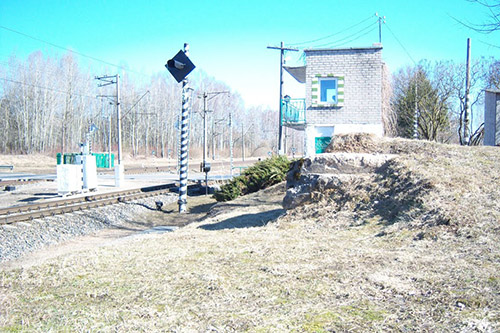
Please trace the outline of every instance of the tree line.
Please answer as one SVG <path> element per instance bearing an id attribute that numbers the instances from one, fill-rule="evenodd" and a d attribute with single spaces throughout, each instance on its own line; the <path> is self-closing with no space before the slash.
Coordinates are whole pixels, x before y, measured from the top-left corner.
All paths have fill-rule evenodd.
<path id="1" fill-rule="evenodd" d="M 40 50 L 31 54 L 24 61 L 12 55 L 0 69 L 0 153 L 30 154 L 35 153 L 78 152 L 81 144 L 90 135 L 93 151 L 107 151 L 110 141 L 114 152 L 117 147 L 116 87 L 112 85 L 98 87 L 99 82 L 94 76 L 109 74 L 110 70 L 105 73 L 94 73 L 80 65 L 71 52 L 60 57 L 44 55 Z M 190 119 L 190 153 L 199 158 L 203 148 L 203 92 L 227 92 L 210 98 L 207 104 L 208 154 L 214 158 L 229 156 L 230 143 L 234 148 L 234 156 L 268 153 L 275 149 L 278 126 L 277 112 L 263 107 L 246 108 L 240 95 L 225 84 L 199 71 L 190 82 L 192 105 Z M 176 158 L 179 140 L 178 128 L 181 105 L 181 85 L 176 83 L 165 69 L 165 73 L 158 74 L 146 79 L 138 79 L 124 71 L 120 74 L 120 93 L 122 145 L 125 154 Z M 287 137 L 289 147 L 300 147 L 300 134 Z M 96 127 L 97 131 L 89 134 L 90 127 Z M 228 123 L 231 115 L 232 124 Z"/>
<path id="2" fill-rule="evenodd" d="M 469 103 L 472 119 L 467 132 L 463 131 L 466 101 L 466 89 L 465 84 L 466 68 L 465 64 L 458 64 L 451 61 L 440 61 L 433 63 L 425 60 L 416 65 L 403 68 L 394 73 L 392 79 L 392 95 L 390 104 L 393 121 L 387 130 L 393 135 L 402 137 L 413 138 L 416 134 L 418 138 L 436 141 L 465 144 L 479 144 L 482 137 L 484 110 L 484 89 L 500 89 L 500 61 L 492 58 L 481 58 L 471 62 Z M 468 131 L 470 137 L 464 138 Z"/>

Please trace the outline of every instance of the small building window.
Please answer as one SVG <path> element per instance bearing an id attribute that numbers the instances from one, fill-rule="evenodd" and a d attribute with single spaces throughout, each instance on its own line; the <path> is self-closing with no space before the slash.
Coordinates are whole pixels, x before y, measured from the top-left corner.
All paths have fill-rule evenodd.
<path id="1" fill-rule="evenodd" d="M 338 102 L 338 82 L 337 78 L 322 78 L 319 80 L 320 86 L 320 101 L 321 103 L 332 104 L 337 104 Z"/>
<path id="2" fill-rule="evenodd" d="M 318 74 L 311 80 L 311 103 L 312 107 L 334 107 L 336 108 L 344 106 L 344 75 L 327 74 L 327 75 Z"/>

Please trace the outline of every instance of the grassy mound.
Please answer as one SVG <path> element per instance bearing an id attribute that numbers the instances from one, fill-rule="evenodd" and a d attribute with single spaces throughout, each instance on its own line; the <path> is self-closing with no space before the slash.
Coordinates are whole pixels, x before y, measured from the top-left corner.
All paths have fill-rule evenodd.
<path id="1" fill-rule="evenodd" d="M 338 188 L 325 193 L 315 193 L 316 203 L 299 210 L 298 215 L 332 216 L 341 211 L 350 211 L 378 219 L 384 226 L 396 226 L 418 230 L 423 234 L 436 235 L 431 229 L 437 227 L 458 233 L 467 229 L 467 233 L 483 234 L 489 230 L 497 230 L 500 217 L 500 200 L 494 199 L 500 197 L 500 180 L 494 166 L 500 166 L 500 150 L 495 147 L 467 147 L 441 144 L 420 140 L 392 139 L 377 139 L 368 135 L 356 134 L 336 137 L 333 138 L 327 151 L 358 152 L 376 152 L 398 154 L 397 158 L 388 163 L 368 178 L 358 179 L 344 183 Z M 396 230 L 392 227 L 387 230 Z"/>
<path id="2" fill-rule="evenodd" d="M 239 196 L 255 192 L 281 182 L 285 180 L 286 174 L 289 168 L 290 162 L 286 156 L 274 156 L 274 157 L 261 161 L 244 171 L 242 175 L 235 178 L 229 183 L 222 186 L 220 191 L 219 191 L 214 194 L 214 198 L 219 202 L 223 202 L 233 200 Z"/>

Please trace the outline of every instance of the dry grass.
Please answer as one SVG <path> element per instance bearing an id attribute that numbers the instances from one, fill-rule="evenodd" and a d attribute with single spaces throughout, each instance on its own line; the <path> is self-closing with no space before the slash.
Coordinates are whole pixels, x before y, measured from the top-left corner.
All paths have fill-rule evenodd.
<path id="1" fill-rule="evenodd" d="M 63 256 L 38 267 L 0 272 L 0 331 L 248 331 L 252 332 L 401 331 L 435 331 L 492 332 L 500 329 L 500 281 L 499 178 L 500 154 L 499 149 L 454 147 L 396 140 L 388 145 L 404 154 L 364 183 L 347 184 L 342 193 L 325 193 L 312 203 L 268 223 L 268 219 L 280 214 L 278 202 L 284 195 L 279 187 L 227 204 L 226 209 L 217 207 L 207 219 L 170 233 L 125 239 L 109 246 Z"/>

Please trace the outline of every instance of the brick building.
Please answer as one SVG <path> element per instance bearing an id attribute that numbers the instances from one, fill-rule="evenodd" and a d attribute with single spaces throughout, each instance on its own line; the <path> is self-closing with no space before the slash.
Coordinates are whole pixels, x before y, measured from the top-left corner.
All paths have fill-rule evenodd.
<path id="1" fill-rule="evenodd" d="M 285 97 L 283 104 L 283 125 L 305 131 L 305 155 L 309 156 L 321 152 L 328 143 L 333 135 L 357 132 L 370 133 L 380 136 L 384 134 L 382 119 L 382 78 L 383 74 L 382 49 L 380 45 L 376 44 L 372 47 L 360 48 L 326 49 L 304 49 L 306 66 L 298 67 L 284 67 L 288 72 L 300 82 L 305 83 L 306 95 L 305 101 L 295 100 Z"/>

